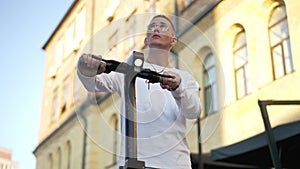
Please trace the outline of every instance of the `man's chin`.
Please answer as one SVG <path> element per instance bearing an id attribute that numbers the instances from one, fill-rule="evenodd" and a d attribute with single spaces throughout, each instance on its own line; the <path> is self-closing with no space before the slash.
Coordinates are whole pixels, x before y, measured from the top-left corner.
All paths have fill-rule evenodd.
<path id="1" fill-rule="evenodd" d="M 166 46 L 162 44 L 158 43 L 153 43 L 149 45 L 149 48 L 153 48 L 162 49 L 166 49 Z"/>

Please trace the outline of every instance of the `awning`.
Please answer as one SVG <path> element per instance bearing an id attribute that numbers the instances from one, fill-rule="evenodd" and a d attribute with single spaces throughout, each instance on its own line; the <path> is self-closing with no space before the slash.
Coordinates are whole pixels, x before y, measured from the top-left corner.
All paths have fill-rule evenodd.
<path id="1" fill-rule="evenodd" d="M 231 163 L 247 165 L 254 165 L 264 167 L 273 167 L 272 161 L 269 150 L 268 145 L 267 136 L 265 132 L 242 141 L 228 146 L 215 149 L 211 150 L 211 156 L 212 160 Z M 300 156 L 299 158 L 300 150 L 300 121 L 297 121 L 286 124 L 278 126 L 272 129 L 279 152 L 280 157 L 283 168 L 300 168 Z"/>
<path id="2" fill-rule="evenodd" d="M 233 164 L 224 162 L 213 161 L 210 156 L 210 154 L 202 154 L 201 158 L 202 158 L 203 165 L 203 169 L 261 169 L 261 168 L 253 166 L 237 164 Z M 191 154 L 192 169 L 197 169 L 199 168 L 198 164 L 199 166 L 198 158 L 198 154 Z"/>

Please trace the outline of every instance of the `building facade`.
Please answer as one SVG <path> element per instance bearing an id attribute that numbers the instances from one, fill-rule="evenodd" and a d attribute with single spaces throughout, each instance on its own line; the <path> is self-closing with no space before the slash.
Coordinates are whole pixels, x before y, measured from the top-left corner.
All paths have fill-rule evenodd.
<path id="1" fill-rule="evenodd" d="M 18 163 L 15 163 L 17 162 L 12 161 L 12 151 L 8 149 L 0 147 L 0 169 L 19 169 L 19 167 Z"/>
<path id="2" fill-rule="evenodd" d="M 199 0 L 189 1 L 185 0 L 169 1 L 145 0 L 110 1 L 90 0 L 75 0 L 51 36 L 42 48 L 46 51 L 46 60 L 39 140 L 37 147 L 34 151 L 37 160 L 36 169 L 115 168 L 117 164 L 120 140 L 119 110 L 120 100 L 115 94 L 95 93 L 87 93 L 78 81 L 76 74 L 76 65 L 79 55 L 84 52 L 101 54 L 106 58 L 122 61 L 126 60 L 130 51 L 143 49 L 144 26 L 154 13 L 175 14 L 179 17 L 173 17 L 177 31 L 179 42 L 174 49 L 176 57 L 171 60 L 173 66 L 190 71 L 202 87 L 199 92 L 203 106 L 203 111 L 201 115 L 201 140 L 203 153 L 209 153 L 213 149 L 239 142 L 264 131 L 264 128 L 257 101 L 273 99 L 288 100 L 299 100 L 299 94 L 296 92 L 300 82 L 300 75 L 298 71 L 300 64 L 300 50 L 296 47 L 300 40 L 299 25 L 300 17 L 297 8 L 300 2 L 293 0 L 246 0 L 242 1 L 228 0 Z M 300 108 L 295 106 L 279 106 L 270 110 L 270 120 L 274 126 L 300 119 Z M 197 128 L 196 121 L 188 121 L 189 131 L 187 135 L 192 153 L 198 154 Z"/>

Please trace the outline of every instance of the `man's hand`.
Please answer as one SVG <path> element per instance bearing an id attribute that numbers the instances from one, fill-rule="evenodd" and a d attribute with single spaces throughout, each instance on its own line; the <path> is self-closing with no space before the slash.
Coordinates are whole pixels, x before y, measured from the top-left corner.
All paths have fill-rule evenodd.
<path id="1" fill-rule="evenodd" d="M 170 75 L 176 77 L 174 78 L 163 78 L 163 82 L 160 84 L 163 89 L 168 89 L 166 90 L 172 91 L 176 90 L 179 86 L 181 82 L 181 78 L 179 74 L 172 72 L 164 72 L 165 75 Z"/>
<path id="2" fill-rule="evenodd" d="M 105 71 L 105 67 L 103 63 L 101 62 L 102 58 L 102 56 L 100 55 L 96 56 L 91 54 L 82 54 L 79 59 L 78 64 L 78 69 L 82 75 L 83 74 L 85 76 L 92 77 L 96 75 L 96 74 L 103 73 Z"/>

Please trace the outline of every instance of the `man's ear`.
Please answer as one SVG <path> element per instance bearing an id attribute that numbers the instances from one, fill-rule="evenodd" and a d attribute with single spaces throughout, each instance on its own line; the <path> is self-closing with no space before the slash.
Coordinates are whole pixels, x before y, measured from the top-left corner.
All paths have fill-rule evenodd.
<path id="1" fill-rule="evenodd" d="M 171 43 L 170 43 L 172 47 L 176 45 L 177 41 L 177 39 L 178 38 L 174 37 L 171 39 Z"/>
<path id="2" fill-rule="evenodd" d="M 148 45 L 148 38 L 146 37 L 145 36 L 144 43 L 147 47 Z"/>

